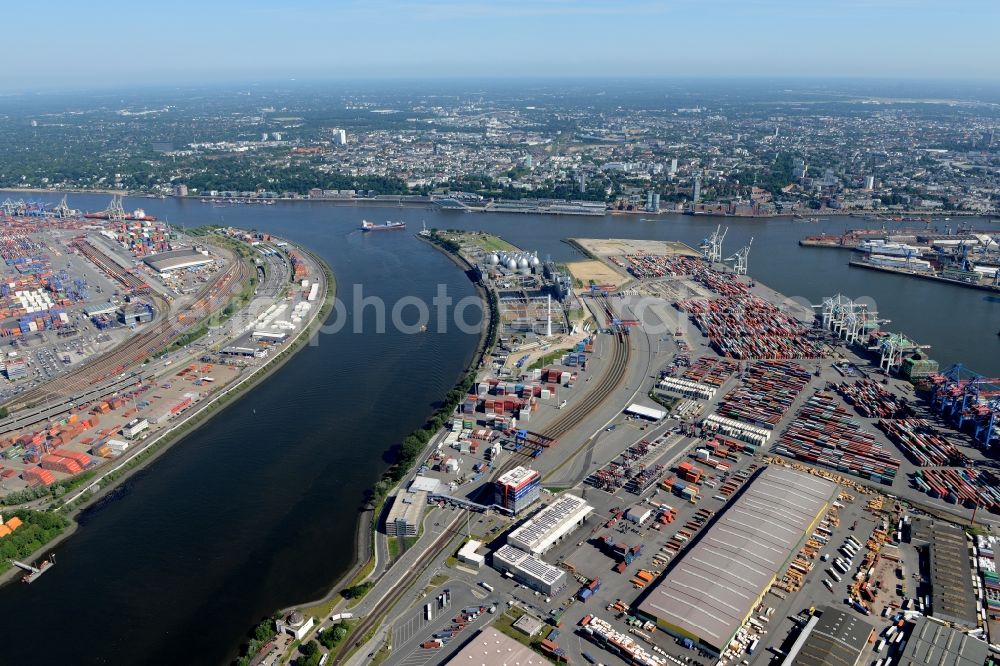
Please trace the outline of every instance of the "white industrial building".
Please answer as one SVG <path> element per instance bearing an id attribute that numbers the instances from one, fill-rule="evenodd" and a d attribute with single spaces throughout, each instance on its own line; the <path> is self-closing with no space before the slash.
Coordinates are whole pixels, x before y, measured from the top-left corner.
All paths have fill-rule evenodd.
<path id="1" fill-rule="evenodd" d="M 386 534 L 390 536 L 417 536 L 427 502 L 427 493 L 422 491 L 412 492 L 404 490 L 398 493 L 393 502 L 386 520 Z"/>
<path id="2" fill-rule="evenodd" d="M 485 562 L 485 557 L 476 552 L 484 543 L 476 540 L 469 540 L 460 548 L 457 554 L 458 561 L 474 567 L 479 570 Z"/>
<path id="3" fill-rule="evenodd" d="M 314 619 L 311 617 L 305 617 L 300 611 L 293 611 L 289 614 L 281 618 L 276 621 L 276 629 L 278 633 L 286 633 L 292 636 L 297 640 L 301 640 L 311 630 L 314 625 Z"/>
<path id="4" fill-rule="evenodd" d="M 207 265 L 212 263 L 216 260 L 205 250 L 197 248 L 175 250 L 148 255 L 144 258 L 144 262 L 159 273 L 167 273 L 177 270 Z"/>
<path id="5" fill-rule="evenodd" d="M 121 434 L 128 439 L 133 439 L 149 427 L 148 419 L 142 418 L 140 419 L 135 419 L 122 427 Z"/>
<path id="6" fill-rule="evenodd" d="M 633 404 L 625 409 L 625 413 L 653 421 L 659 421 L 666 417 L 667 413 L 668 412 L 637 404 Z"/>
<path id="7" fill-rule="evenodd" d="M 573 495 L 564 494 L 526 521 L 507 536 L 507 544 L 535 555 L 541 555 L 562 539 L 577 529 L 595 509 L 581 498 Z"/>
<path id="8" fill-rule="evenodd" d="M 625 514 L 626 519 L 638 525 L 641 525 L 650 519 L 652 515 L 652 510 L 649 506 L 641 504 L 637 504 L 630 507 Z"/>
<path id="9" fill-rule="evenodd" d="M 505 544 L 492 553 L 493 565 L 497 570 L 510 575 L 515 580 L 537 591 L 547 595 L 554 594 L 566 585 L 566 570 L 547 564 L 532 554 L 515 547 Z"/>

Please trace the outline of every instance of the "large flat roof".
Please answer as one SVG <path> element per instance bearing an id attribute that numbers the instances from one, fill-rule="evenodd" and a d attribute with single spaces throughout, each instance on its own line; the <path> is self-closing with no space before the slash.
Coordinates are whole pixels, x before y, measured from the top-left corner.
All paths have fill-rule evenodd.
<path id="1" fill-rule="evenodd" d="M 973 586 L 969 547 L 964 531 L 959 527 L 939 521 L 920 519 L 916 522 L 913 532 L 913 539 L 928 543 L 928 562 L 931 581 L 931 616 L 972 627 L 976 627 L 978 616 Z"/>
<path id="2" fill-rule="evenodd" d="M 545 551 L 555 542 L 573 530 L 578 523 L 595 510 L 581 498 L 570 494 L 566 494 L 561 496 L 513 531 L 507 537 L 508 543 L 524 550 L 537 554 Z"/>
<path id="3" fill-rule="evenodd" d="M 503 634 L 491 626 L 486 626 L 445 663 L 456 666 L 467 664 L 471 666 L 531 666 L 536 664 L 542 666 L 549 665 L 549 661 L 536 653 L 530 648 Z"/>
<path id="4" fill-rule="evenodd" d="M 831 607 L 820 607 L 821 616 L 794 661 L 795 666 L 854 666 L 867 646 L 874 627 L 862 619 L 860 615 L 852 611 L 850 613 Z"/>
<path id="5" fill-rule="evenodd" d="M 422 491 L 411 492 L 404 490 L 398 493 L 391 506 L 385 524 L 390 525 L 401 519 L 410 524 L 417 526 L 420 522 L 427 503 L 427 493 Z"/>
<path id="6" fill-rule="evenodd" d="M 210 255 L 206 255 L 193 249 L 183 249 L 170 251 L 149 255 L 144 259 L 145 263 L 158 272 L 164 272 L 194 266 L 206 264 L 213 262 L 214 258 Z"/>
<path id="7" fill-rule="evenodd" d="M 984 665 L 989 649 L 985 642 L 972 638 L 960 631 L 923 618 L 917 618 L 912 632 L 899 662 L 900 666 L 979 666 Z"/>
<path id="8" fill-rule="evenodd" d="M 748 616 L 762 595 L 799 547 L 804 537 L 835 493 L 836 487 L 832 482 L 785 467 L 769 466 L 751 481 L 740 496 L 681 558 L 639 605 L 639 611 L 678 631 L 714 648 L 723 649 Z"/>

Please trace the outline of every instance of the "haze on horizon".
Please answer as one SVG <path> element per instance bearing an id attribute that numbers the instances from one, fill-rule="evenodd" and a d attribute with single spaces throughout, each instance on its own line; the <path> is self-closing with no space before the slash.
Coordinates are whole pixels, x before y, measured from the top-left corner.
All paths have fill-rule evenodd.
<path id="1" fill-rule="evenodd" d="M 258 0 L 148 2 L 51 0 L 43 3 L 20 3 L 4 8 L 8 26 L 23 26 L 5 33 L 5 50 L 17 66 L 2 68 L 0 84 L 7 94 L 35 90 L 285 79 L 378 79 L 546 76 L 856 77 L 923 79 L 997 79 L 1000 53 L 992 47 L 1000 6 L 996 0 L 649 0 L 349 0 L 338 2 L 303 0 L 284 5 Z"/>

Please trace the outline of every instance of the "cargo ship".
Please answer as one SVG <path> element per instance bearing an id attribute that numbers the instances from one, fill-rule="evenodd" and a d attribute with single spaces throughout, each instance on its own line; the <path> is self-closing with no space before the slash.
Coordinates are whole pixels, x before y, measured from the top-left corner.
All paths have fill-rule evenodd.
<path id="1" fill-rule="evenodd" d="M 360 228 L 364 232 L 388 230 L 400 230 L 405 229 L 406 223 L 402 221 L 395 222 L 391 221 L 387 221 L 381 225 L 376 225 L 363 219 Z"/>
<path id="2" fill-rule="evenodd" d="M 158 219 L 154 216 L 147 215 L 143 209 L 137 209 L 131 213 L 125 213 L 122 219 L 126 221 L 143 221 L 154 222 Z M 108 220 L 112 216 L 106 211 L 100 211 L 102 212 L 89 213 L 85 214 L 83 218 L 92 219 Z"/>
<path id="3" fill-rule="evenodd" d="M 976 276 L 978 280 L 964 279 L 953 271 L 936 272 L 929 262 L 921 260 L 910 259 L 908 264 L 906 258 L 887 257 L 877 255 L 860 259 L 854 259 L 849 262 L 850 266 L 900 274 L 961 286 L 1000 293 L 1000 283 L 983 281 L 989 278 L 989 274 L 981 273 Z"/>

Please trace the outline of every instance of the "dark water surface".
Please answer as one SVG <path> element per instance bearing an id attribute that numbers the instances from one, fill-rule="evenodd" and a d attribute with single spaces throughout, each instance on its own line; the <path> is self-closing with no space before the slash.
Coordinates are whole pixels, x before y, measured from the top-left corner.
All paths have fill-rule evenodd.
<path id="1" fill-rule="evenodd" d="M 38 629 L 4 645 L 0 663 L 149 664 L 217 664 L 232 658 L 247 629 L 274 609 L 321 595 L 350 564 L 358 509 L 365 493 L 384 468 L 383 452 L 421 422 L 471 359 L 477 337 L 451 326 L 442 334 L 432 325 L 429 334 L 353 334 L 349 327 L 302 351 L 279 372 L 126 483 L 113 499 L 84 513 L 78 533 L 57 549 L 59 565 L 33 586 L 12 585 L 0 590 L 0 617 L 33 623 Z M 464 214 L 418 209 L 344 207 L 317 203 L 217 207 L 193 201 L 127 199 L 126 208 L 144 207 L 149 213 L 191 226 L 214 222 L 270 231 L 307 246 L 331 264 L 349 310 L 355 283 L 390 303 L 407 294 L 429 301 L 441 282 L 455 299 L 475 293 L 465 276 L 444 256 L 411 236 L 424 220 L 429 227 L 486 229 L 542 256 L 564 261 L 580 257 L 563 239 L 571 237 L 678 239 L 697 246 L 720 220 L 674 216 L 646 222 L 637 217 L 586 218 Z M 728 256 L 754 236 L 749 273 L 781 292 L 814 302 L 836 293 L 874 299 L 881 315 L 894 320 L 890 327 L 933 347 L 929 353 L 944 365 L 960 360 L 983 373 L 1000 376 L 1000 305 L 984 292 L 848 267 L 848 252 L 798 247 L 799 237 L 862 225 L 861 221 L 835 218 L 824 224 L 795 223 L 788 219 L 721 221 L 730 227 L 724 248 Z M 363 235 L 355 229 L 363 216 L 376 222 L 401 218 L 411 224 L 408 231 Z M 70 206 L 88 210 L 103 209 L 109 196 L 70 194 Z M 975 227 L 1000 232 L 998 225 L 974 219 Z M 57 196 L 33 195 L 35 199 L 58 200 Z"/>

